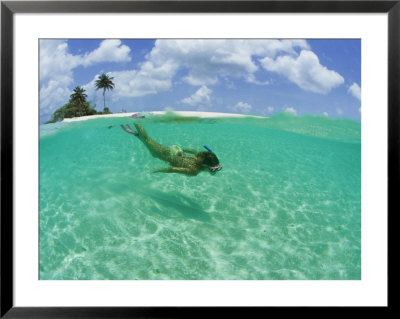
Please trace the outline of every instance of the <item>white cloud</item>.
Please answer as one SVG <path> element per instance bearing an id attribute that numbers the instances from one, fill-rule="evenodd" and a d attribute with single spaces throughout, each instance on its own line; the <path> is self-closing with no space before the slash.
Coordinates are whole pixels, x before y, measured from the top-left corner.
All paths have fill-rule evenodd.
<path id="1" fill-rule="evenodd" d="M 297 55 L 296 50 L 310 48 L 305 40 L 225 40 L 221 39 L 191 40 L 162 40 L 156 41 L 152 51 L 146 55 L 146 60 L 136 69 L 107 73 L 114 77 L 115 88 L 110 98 L 115 100 L 126 97 L 135 97 L 153 94 L 170 89 L 172 85 L 172 79 L 180 69 L 183 73 L 183 80 L 192 85 L 199 86 L 215 85 L 222 79 L 226 80 L 231 77 L 241 78 L 247 82 L 259 85 L 267 85 L 268 81 L 259 81 L 254 74 L 259 68 L 256 59 L 260 57 L 269 57 L 273 58 L 280 53 L 292 55 Z M 72 88 L 73 78 L 73 69 L 80 65 L 87 66 L 103 62 L 125 62 L 130 61 L 130 48 L 117 39 L 103 40 L 95 50 L 82 54 L 73 55 L 69 52 L 67 40 L 41 40 L 40 45 L 41 56 L 40 63 L 40 101 L 41 113 L 51 113 L 56 108 L 67 101 Z M 95 99 L 99 93 L 94 88 L 95 79 L 84 86 L 90 99 Z"/>
<path id="2" fill-rule="evenodd" d="M 54 79 L 60 77 L 72 77 L 72 73 L 71 70 L 80 64 L 80 57 L 72 55 L 68 51 L 68 46 L 65 40 L 40 40 L 40 80 L 46 82 Z"/>
<path id="3" fill-rule="evenodd" d="M 129 54 L 130 50 L 128 46 L 122 45 L 120 40 L 105 40 L 101 42 L 98 48 L 91 52 L 81 55 L 74 55 L 69 52 L 68 48 L 68 44 L 66 40 L 40 40 L 40 108 L 41 116 L 50 116 L 54 110 L 67 102 L 72 91 L 73 77 L 73 69 L 81 65 L 86 66 L 101 62 L 118 62 L 130 60 Z"/>
<path id="4" fill-rule="evenodd" d="M 168 61 L 173 61 L 188 73 L 183 79 L 188 83 L 195 86 L 208 85 L 213 85 L 219 82 L 220 78 L 230 77 L 243 78 L 247 81 L 257 84 L 266 84 L 268 83 L 255 80 L 254 74 L 259 68 L 255 62 L 254 57 L 264 56 L 274 57 L 279 52 L 284 52 L 288 54 L 296 54 L 295 48 L 310 48 L 305 40 L 223 40 L 219 39 L 201 40 L 195 40 L 157 40 L 153 49 L 147 56 L 148 61 L 156 65 L 162 64 Z"/>
<path id="5" fill-rule="evenodd" d="M 243 113 L 249 113 L 252 108 L 253 107 L 249 104 L 245 102 L 239 101 L 237 104 L 231 107 L 228 107 L 228 109 L 230 109 L 236 112 Z"/>
<path id="6" fill-rule="evenodd" d="M 217 84 L 221 78 L 225 80 L 230 77 L 242 78 L 248 82 L 260 85 L 267 85 L 267 81 L 258 81 L 253 74 L 259 69 L 253 58 L 257 56 L 274 56 L 281 51 L 290 54 L 296 54 L 296 48 L 308 48 L 307 42 L 302 40 L 201 40 L 157 40 L 152 50 L 146 56 L 146 60 L 137 69 L 110 73 L 114 78 L 115 88 L 112 95 L 115 100 L 126 97 L 134 97 L 157 93 L 170 89 L 172 85 L 172 79 L 180 69 L 185 75 L 181 78 L 188 84 L 200 87 Z M 94 80 L 84 86 L 94 94 Z"/>
<path id="7" fill-rule="evenodd" d="M 258 85 L 268 85 L 271 83 L 268 81 L 260 81 L 255 78 L 254 74 L 250 74 L 246 79 L 247 82 L 250 83 Z"/>
<path id="8" fill-rule="evenodd" d="M 134 69 L 107 73 L 114 78 L 115 88 L 109 96 L 115 101 L 121 98 L 137 97 L 169 90 L 172 86 L 174 77 L 179 73 L 182 80 L 191 85 L 200 87 L 197 93 L 183 100 L 190 103 L 205 106 L 209 105 L 211 92 L 207 93 L 210 85 L 214 85 L 222 81 L 231 81 L 231 78 L 239 78 L 249 83 L 260 85 L 269 85 L 268 81 L 256 79 L 256 73 L 260 68 L 259 60 L 263 68 L 269 71 L 282 73 L 305 90 L 321 93 L 325 93 L 343 82 L 343 78 L 335 72 L 328 70 L 319 64 L 318 57 L 313 53 L 305 40 L 225 40 L 221 39 L 193 40 L 161 40 L 155 41 L 154 47 L 146 56 L 144 61 Z M 66 102 L 72 89 L 73 77 L 72 70 L 80 65 L 86 66 L 102 62 L 125 62 L 130 60 L 130 49 L 119 40 L 105 40 L 101 42 L 98 48 L 85 54 L 73 55 L 68 52 L 68 45 L 66 41 L 45 40 L 41 44 L 41 109 L 53 110 Z M 94 83 L 98 75 L 90 82 L 84 85 L 90 100 L 96 99 L 101 96 L 101 92 L 95 90 Z M 236 105 L 237 109 L 247 111 L 251 106 L 246 103 Z"/>
<path id="9" fill-rule="evenodd" d="M 326 112 L 323 112 L 323 115 L 327 117 L 330 115 Z"/>
<path id="10" fill-rule="evenodd" d="M 188 75 L 188 76 L 183 77 L 183 80 L 189 84 L 195 86 L 210 85 L 214 85 L 218 83 L 218 77 L 214 76 L 215 77 L 211 76 L 203 75 L 201 77 L 197 77 L 192 75 Z"/>
<path id="11" fill-rule="evenodd" d="M 333 70 L 329 70 L 320 64 L 318 57 L 311 51 L 307 50 L 302 50 L 299 56 L 295 57 L 287 55 L 278 57 L 274 59 L 270 57 L 266 57 L 260 60 L 263 67 L 268 71 L 279 73 L 286 77 L 292 82 L 298 85 L 302 90 L 309 91 L 316 93 L 326 94 L 332 89 L 344 83 L 344 80 L 342 76 Z"/>
<path id="12" fill-rule="evenodd" d="M 85 66 L 91 65 L 95 63 L 106 62 L 127 62 L 131 60 L 130 55 L 129 57 L 130 49 L 128 46 L 122 44 L 120 40 L 116 39 L 111 39 L 109 40 L 103 40 L 100 44 L 98 48 L 91 52 L 85 54 L 82 58 L 81 64 Z"/>
<path id="13" fill-rule="evenodd" d="M 343 110 L 341 108 L 337 108 L 336 110 L 338 115 L 342 115 L 343 114 Z"/>
<path id="14" fill-rule="evenodd" d="M 72 69 L 78 66 L 80 62 L 80 57 L 72 55 L 68 51 L 68 46 L 65 40 L 40 40 L 40 105 L 41 115 L 49 115 L 57 108 L 61 106 L 68 101 L 69 95 L 72 92 L 70 87 L 73 82 L 73 78 Z"/>
<path id="15" fill-rule="evenodd" d="M 40 106 L 42 114 L 51 114 L 54 109 L 63 105 L 69 100 L 69 97 L 72 92 L 68 87 L 70 83 L 69 79 L 64 79 L 65 82 L 61 81 L 53 80 L 49 81 L 47 84 L 40 88 Z"/>
<path id="16" fill-rule="evenodd" d="M 275 109 L 273 106 L 268 106 L 266 109 L 266 113 L 269 114 L 273 113 Z"/>
<path id="17" fill-rule="evenodd" d="M 131 70 L 111 72 L 107 73 L 110 76 L 114 78 L 113 80 L 115 87 L 112 93 L 112 99 L 115 101 L 121 98 L 129 98 L 142 96 L 151 94 L 155 94 L 161 91 L 165 91 L 171 88 L 172 84 L 172 77 L 178 66 L 170 62 L 158 66 L 148 62 L 144 62 L 138 70 Z M 99 75 L 98 73 L 90 82 L 83 86 L 87 91 L 88 96 L 94 96 L 99 97 L 100 91 L 96 91 L 95 82 Z"/>
<path id="18" fill-rule="evenodd" d="M 291 107 L 286 107 L 284 110 L 284 112 L 289 114 L 296 115 L 297 115 L 297 110 L 295 108 Z"/>
<path id="19" fill-rule="evenodd" d="M 349 87 L 348 92 L 353 95 L 353 96 L 359 100 L 361 100 L 361 90 L 360 86 L 356 83 L 354 83 Z"/>
<path id="20" fill-rule="evenodd" d="M 187 104 L 193 107 L 198 107 L 203 108 L 201 107 L 209 106 L 211 103 L 211 96 L 212 90 L 206 87 L 207 86 L 203 86 L 200 88 L 191 96 L 182 100 L 181 102 L 185 104 Z"/>

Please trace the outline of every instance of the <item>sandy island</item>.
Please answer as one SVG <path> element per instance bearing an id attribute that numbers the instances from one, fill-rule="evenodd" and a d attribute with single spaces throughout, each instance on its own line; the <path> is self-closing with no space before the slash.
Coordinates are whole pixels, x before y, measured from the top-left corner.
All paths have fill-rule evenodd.
<path id="1" fill-rule="evenodd" d="M 209 118 L 232 117 L 243 117 L 262 118 L 266 118 L 262 116 L 249 115 L 245 114 L 226 113 L 208 112 L 184 111 L 152 111 L 148 112 L 144 111 L 142 112 L 116 113 L 111 114 L 95 115 L 86 116 L 71 118 L 67 118 L 63 119 L 63 122 L 83 121 L 86 120 L 98 118 L 117 117 L 132 117 L 134 114 L 147 116 L 150 115 L 163 115 L 169 113 L 184 117 L 190 117 Z"/>

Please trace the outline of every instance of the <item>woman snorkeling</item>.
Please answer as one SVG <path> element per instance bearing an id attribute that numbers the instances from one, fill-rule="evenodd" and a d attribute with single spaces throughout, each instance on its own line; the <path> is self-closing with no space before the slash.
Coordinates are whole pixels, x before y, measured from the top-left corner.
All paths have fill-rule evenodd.
<path id="1" fill-rule="evenodd" d="M 218 171 L 222 169 L 222 165 L 219 165 L 219 161 L 217 157 L 208 147 L 204 146 L 207 151 L 200 152 L 190 149 L 183 149 L 178 146 L 174 145 L 167 147 L 160 145 L 149 137 L 143 127 L 139 124 L 134 124 L 137 131 L 133 130 L 128 124 L 120 125 L 125 132 L 135 135 L 148 149 L 152 156 L 160 159 L 170 164 L 172 166 L 153 170 L 150 172 L 180 173 L 192 176 L 196 176 L 200 171 L 207 171 L 213 175 Z M 185 153 L 193 154 L 195 156 L 187 156 Z"/>

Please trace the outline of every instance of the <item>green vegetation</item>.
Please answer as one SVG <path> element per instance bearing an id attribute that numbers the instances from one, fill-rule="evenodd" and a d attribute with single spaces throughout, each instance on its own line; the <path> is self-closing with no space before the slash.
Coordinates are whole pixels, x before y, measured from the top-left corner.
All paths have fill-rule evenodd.
<path id="1" fill-rule="evenodd" d="M 86 101 L 87 96 L 84 89 L 78 86 L 73 90 L 73 92 L 70 96 L 69 102 L 60 108 L 59 108 L 52 114 L 52 119 L 46 123 L 53 123 L 61 121 L 65 118 L 70 118 L 90 115 L 101 114 L 91 107 L 90 103 Z"/>
<path id="2" fill-rule="evenodd" d="M 112 114 L 109 108 L 105 106 L 105 90 L 113 90 L 115 85 L 112 81 L 113 77 L 110 77 L 105 74 L 101 74 L 96 82 L 96 89 L 103 89 L 104 108 L 103 112 L 99 112 L 94 109 L 86 99 L 87 97 L 83 88 L 79 86 L 75 88 L 70 96 L 69 102 L 54 112 L 51 120 L 45 123 L 53 123 L 61 121 L 65 118 L 69 118 L 92 115 L 101 114 Z"/>

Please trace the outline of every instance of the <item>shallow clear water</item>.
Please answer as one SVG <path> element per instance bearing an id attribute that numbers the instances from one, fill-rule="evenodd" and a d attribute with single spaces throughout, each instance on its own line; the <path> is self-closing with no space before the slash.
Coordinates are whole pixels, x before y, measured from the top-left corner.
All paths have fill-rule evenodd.
<path id="1" fill-rule="evenodd" d="M 310 116 L 298 117 L 281 114 L 267 119 L 200 119 L 160 116 L 139 120 L 150 136 L 163 145 L 179 144 L 184 147 L 200 150 L 207 144 L 218 156 L 224 169 L 213 176 L 205 172 L 193 177 L 177 174 L 149 173 L 149 169 L 165 167 L 165 163 L 153 157 L 137 138 L 125 132 L 118 126 L 123 123 L 134 123 L 133 119 L 114 118 L 96 119 L 81 122 L 41 125 L 40 130 L 40 279 L 269 279 L 361 279 L 361 128 L 359 122 Z"/>

